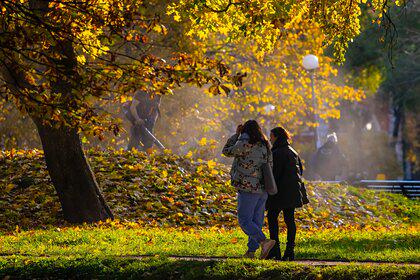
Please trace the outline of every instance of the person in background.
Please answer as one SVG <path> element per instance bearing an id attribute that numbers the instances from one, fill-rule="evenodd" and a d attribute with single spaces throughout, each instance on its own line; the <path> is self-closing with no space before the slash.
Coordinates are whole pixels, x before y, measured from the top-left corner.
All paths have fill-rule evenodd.
<path id="1" fill-rule="evenodd" d="M 311 168 L 316 178 L 327 181 L 333 181 L 338 180 L 345 179 L 343 175 L 347 168 L 347 161 L 344 155 L 341 151 L 338 145 L 338 141 L 336 133 L 332 133 L 327 136 L 327 140 L 325 144 L 319 148 L 310 162 Z"/>
<path id="2" fill-rule="evenodd" d="M 129 141 L 127 149 L 130 150 L 133 148 L 143 151 L 149 152 L 153 148 L 154 140 L 146 130 L 153 134 L 154 127 L 159 116 L 159 111 L 161 95 L 155 95 L 142 91 L 137 91 L 132 101 L 125 103 L 123 108 L 126 118 L 131 122 Z"/>
<path id="3" fill-rule="evenodd" d="M 296 232 L 296 225 L 294 215 L 296 208 L 300 207 L 309 202 L 306 195 L 306 191 L 302 179 L 303 167 L 298 153 L 289 144 L 290 136 L 287 130 L 281 127 L 277 127 L 271 130 L 270 136 L 270 140 L 272 144 L 273 164 L 273 174 L 279 192 L 274 196 L 269 195 L 266 205 L 268 224 L 269 226 L 270 238 L 276 241 L 275 245 L 268 255 L 269 259 L 283 260 L 288 261 L 294 260 L 294 252 Z M 287 229 L 287 243 L 283 258 L 281 256 L 279 238 L 279 231 L 278 218 L 281 211 L 283 212 L 284 219 Z"/>
<path id="4" fill-rule="evenodd" d="M 268 195 L 264 188 L 262 168 L 263 163 L 272 162 L 272 158 L 268 140 L 263 133 L 261 128 L 255 120 L 249 120 L 243 125 L 239 125 L 235 134 L 229 138 L 222 151 L 223 155 L 230 157 L 234 157 L 232 168 L 230 173 L 232 185 L 236 188 L 238 200 L 237 211 L 239 224 L 242 229 L 248 236 L 248 249 L 244 257 L 250 258 L 254 258 L 256 250 L 261 246 L 261 253 L 260 258 L 265 259 L 274 245 L 276 241 L 267 239 L 262 230 L 264 219 L 264 213 L 265 205 Z"/>

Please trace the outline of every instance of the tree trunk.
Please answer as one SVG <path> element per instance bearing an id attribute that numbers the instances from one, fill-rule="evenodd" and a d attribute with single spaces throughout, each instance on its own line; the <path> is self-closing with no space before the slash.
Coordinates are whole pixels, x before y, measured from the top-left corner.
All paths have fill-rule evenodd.
<path id="1" fill-rule="evenodd" d="M 93 173 L 86 159 L 82 148 L 80 139 L 76 129 L 63 126 L 59 128 L 44 125 L 40 120 L 34 120 L 38 130 L 42 143 L 46 162 L 49 173 L 60 200 L 65 219 L 72 223 L 93 222 L 101 220 L 113 219 L 113 215 L 100 192 Z"/>
<path id="2" fill-rule="evenodd" d="M 110 218 L 113 219 L 113 215 L 106 203 L 99 190 L 98 185 L 83 152 L 80 139 L 76 129 L 63 125 L 58 128 L 44 124 L 39 116 L 31 116 L 40 136 L 49 173 L 60 200 L 65 219 L 71 223 L 93 222 Z M 8 65 L 7 69 L 1 68 L 1 73 L 3 78 L 9 81 L 9 85 L 13 85 L 16 80 L 20 84 L 9 88 L 16 91 L 20 88 L 29 87 L 26 82 L 21 72 L 15 70 L 12 65 Z"/>
<path id="3" fill-rule="evenodd" d="M 406 112 L 402 110 L 401 117 L 401 133 L 402 153 L 402 158 L 403 178 L 405 180 L 412 180 L 412 176 L 411 163 L 409 159 L 408 158 L 408 152 L 410 149 L 410 142 L 407 135 L 406 126 Z"/>
<path id="4" fill-rule="evenodd" d="M 100 192 L 93 173 L 85 157 L 76 127 L 69 127 L 63 124 L 57 128 L 50 124 L 43 124 L 41 115 L 34 115 L 28 112 L 37 127 L 40 136 L 49 173 L 60 200 L 65 219 L 71 223 L 93 222 L 110 218 L 113 219 L 113 215 Z M 75 52 L 71 41 L 65 38 L 54 43 L 51 50 L 62 55 L 59 59 L 52 61 L 56 66 L 56 71 L 69 77 L 75 78 L 77 74 L 77 62 Z M 9 89 L 19 95 L 21 89 L 37 90 L 25 79 L 24 74 L 13 56 L 4 57 L 0 66 L 0 74 L 7 83 Z M 71 83 L 66 79 L 58 79 L 52 86 L 52 92 L 62 94 L 61 101 L 67 105 L 69 111 L 76 111 L 78 107 Z M 48 14 L 50 0 L 29 0 L 29 9 L 41 18 Z"/>

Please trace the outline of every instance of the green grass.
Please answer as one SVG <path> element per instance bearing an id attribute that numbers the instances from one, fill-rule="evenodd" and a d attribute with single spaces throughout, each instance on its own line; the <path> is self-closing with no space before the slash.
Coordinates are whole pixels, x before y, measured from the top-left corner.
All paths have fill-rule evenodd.
<path id="1" fill-rule="evenodd" d="M 21 279 L 37 278 L 60 279 L 144 279 L 265 279 L 328 279 L 341 280 L 356 279 L 371 280 L 394 279 L 419 279 L 419 270 L 411 266 L 400 266 L 382 265 L 378 266 L 360 265 L 344 265 L 315 267 L 289 263 L 282 263 L 270 261 L 245 260 L 207 261 L 194 261 L 172 260 L 164 258 L 152 258 L 141 260 L 98 258 L 56 258 L 52 259 L 40 258 L 36 259 L 26 258 L 2 258 L 0 262 L 0 278 L 13 277 Z"/>
<path id="2" fill-rule="evenodd" d="M 191 230 L 135 227 L 130 229 L 118 224 L 113 226 L 95 227 L 69 228 L 50 230 L 25 231 L 12 234 L 7 234 L 0 236 L 0 254 L 39 256 L 90 256 L 105 257 L 127 255 L 155 255 L 166 256 L 170 255 L 197 256 L 221 256 L 234 257 L 241 256 L 246 250 L 246 237 L 240 229 L 224 231 L 213 229 Z M 375 230 L 357 230 L 353 229 L 343 230 L 333 229 L 317 231 L 299 231 L 297 237 L 296 256 L 300 259 L 364 261 L 399 262 L 409 262 L 420 263 L 420 233 L 415 227 L 392 229 L 382 228 Z M 284 245 L 284 234 L 282 234 L 282 241 Z"/>

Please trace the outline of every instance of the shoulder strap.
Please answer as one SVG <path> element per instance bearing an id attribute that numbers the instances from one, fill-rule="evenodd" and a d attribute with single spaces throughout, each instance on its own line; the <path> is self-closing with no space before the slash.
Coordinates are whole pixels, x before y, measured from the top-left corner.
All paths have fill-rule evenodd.
<path id="1" fill-rule="evenodd" d="M 302 176 L 303 174 L 303 166 L 299 155 L 289 144 L 289 149 L 294 153 L 298 160 L 299 170 L 300 175 Z"/>
<path id="2" fill-rule="evenodd" d="M 291 151 L 297 156 L 299 156 L 297 152 L 291 147 L 293 146 L 288 145 L 290 146 L 288 146 Z"/>
<path id="3" fill-rule="evenodd" d="M 300 158 L 298 155 L 299 170 L 300 168 L 299 172 L 302 177 L 303 175 L 303 166 Z"/>

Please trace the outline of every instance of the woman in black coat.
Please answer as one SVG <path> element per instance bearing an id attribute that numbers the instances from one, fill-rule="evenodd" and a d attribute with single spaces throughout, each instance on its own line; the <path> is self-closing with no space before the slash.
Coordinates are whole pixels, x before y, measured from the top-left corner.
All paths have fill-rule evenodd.
<path id="1" fill-rule="evenodd" d="M 266 204 L 267 215 L 270 235 L 270 239 L 277 241 L 267 258 L 281 260 L 294 260 L 294 251 L 296 232 L 296 226 L 294 216 L 295 208 L 302 207 L 302 205 L 308 202 L 305 189 L 302 180 L 302 165 L 301 160 L 297 152 L 289 144 L 290 137 L 288 132 L 283 127 L 277 127 L 271 130 L 270 139 L 272 144 L 273 162 L 273 173 L 278 189 L 278 194 L 269 197 Z M 284 218 L 287 228 L 287 243 L 285 252 L 282 259 L 280 252 L 278 218 L 281 211 L 283 211 Z"/>

